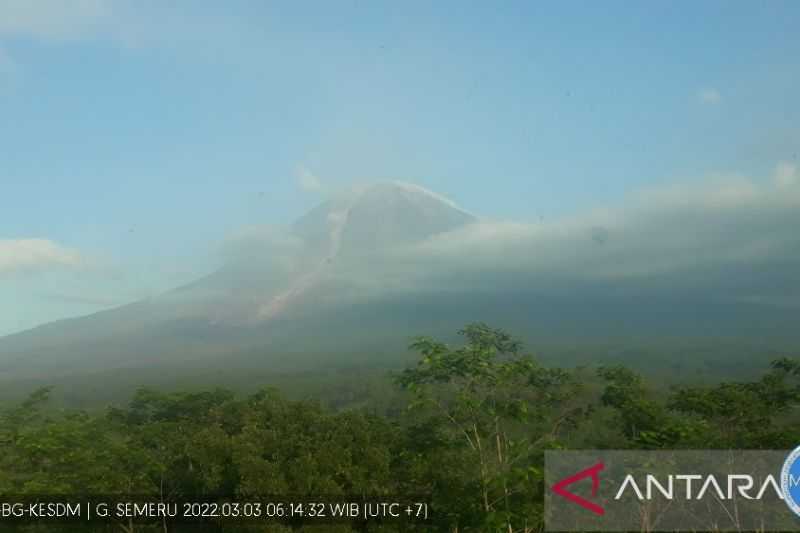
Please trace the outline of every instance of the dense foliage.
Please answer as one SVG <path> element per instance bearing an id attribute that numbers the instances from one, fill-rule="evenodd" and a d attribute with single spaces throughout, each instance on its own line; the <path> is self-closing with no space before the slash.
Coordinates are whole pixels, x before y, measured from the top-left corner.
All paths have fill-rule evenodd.
<path id="1" fill-rule="evenodd" d="M 126 407 L 95 413 L 47 408 L 49 389 L 36 390 L 25 402 L 0 412 L 0 495 L 64 494 L 78 496 L 125 494 L 171 499 L 228 496 L 247 500 L 279 494 L 302 496 L 362 496 L 423 495 L 432 510 L 432 522 L 420 529 L 444 531 L 540 531 L 542 519 L 544 449 L 565 448 L 789 448 L 800 442 L 794 412 L 800 403 L 800 363 L 780 358 L 758 381 L 654 389 L 640 375 L 620 365 L 596 370 L 548 368 L 522 352 L 520 343 L 504 331 L 473 323 L 463 330 L 464 344 L 453 347 L 429 338 L 418 338 L 411 347 L 421 355 L 417 364 L 394 377 L 402 403 L 379 413 L 372 409 L 329 409 L 316 402 L 288 400 L 271 388 L 240 399 L 226 390 L 185 393 L 165 393 L 140 389 Z M 273 525 L 220 525 L 221 530 L 286 531 L 292 530 L 351 531 L 346 525 L 307 526 L 277 523 Z M 106 529 L 122 531 L 173 531 L 170 525 L 119 523 Z M 361 524 L 362 530 L 378 529 Z"/>

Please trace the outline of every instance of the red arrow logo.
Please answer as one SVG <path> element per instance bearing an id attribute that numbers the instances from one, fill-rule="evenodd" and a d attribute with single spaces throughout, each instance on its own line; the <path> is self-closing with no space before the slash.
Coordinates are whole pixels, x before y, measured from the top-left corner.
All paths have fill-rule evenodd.
<path id="1" fill-rule="evenodd" d="M 595 497 L 599 487 L 600 480 L 598 472 L 604 469 L 604 464 L 600 462 L 569 477 L 563 479 L 551 487 L 552 491 L 565 498 L 598 515 L 604 515 L 604 510 L 602 507 L 566 490 L 565 487 L 587 477 L 592 477 L 592 497 Z"/>

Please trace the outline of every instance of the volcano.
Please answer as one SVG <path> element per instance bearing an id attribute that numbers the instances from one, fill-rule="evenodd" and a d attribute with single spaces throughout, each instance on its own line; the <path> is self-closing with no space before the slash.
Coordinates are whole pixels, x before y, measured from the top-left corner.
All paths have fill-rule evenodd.
<path id="1" fill-rule="evenodd" d="M 390 249 L 411 245 L 470 224 L 478 219 L 449 200 L 418 185 L 400 182 L 387 182 L 355 187 L 328 200 L 298 219 L 281 238 L 287 244 L 283 249 L 265 235 L 251 235 L 236 244 L 241 250 L 215 273 L 159 296 L 83 317 L 58 321 L 0 339 L 0 377 L 66 374 L 101 369 L 207 360 L 223 354 L 259 351 L 266 354 L 293 344 L 295 350 L 313 339 L 331 339 L 331 326 L 344 316 L 357 314 L 352 305 L 363 292 L 363 285 L 344 280 L 354 268 L 368 269 L 371 259 Z M 369 285 L 383 285 L 381 273 L 372 269 Z"/>
<path id="2" fill-rule="evenodd" d="M 499 224 L 476 217 L 440 195 L 413 184 L 392 181 L 353 188 L 322 203 L 285 229 L 259 228 L 235 236 L 225 246 L 227 261 L 216 272 L 159 296 L 95 314 L 51 323 L 0 339 L 0 380 L 38 379 L 103 372 L 145 369 L 152 373 L 180 376 L 190 369 L 203 369 L 211 374 L 232 369 L 277 372 L 317 371 L 347 362 L 354 367 L 407 359 L 408 340 L 419 334 L 447 339 L 467 322 L 482 321 L 514 332 L 525 340 L 552 345 L 596 345 L 598 339 L 627 346 L 631 338 L 657 346 L 666 338 L 720 338 L 775 343 L 796 342 L 797 329 L 785 307 L 738 296 L 769 289 L 782 271 L 787 286 L 796 286 L 796 269 L 770 271 L 771 276 L 753 275 L 764 270 L 767 259 L 781 265 L 792 259 L 779 249 L 762 263 L 722 260 L 708 265 L 690 254 L 685 262 L 669 268 L 650 258 L 661 249 L 651 244 L 664 225 L 636 223 L 611 231 L 588 221 L 586 226 L 563 224 L 545 228 L 530 224 Z M 641 270 L 634 258 L 655 265 Z"/>

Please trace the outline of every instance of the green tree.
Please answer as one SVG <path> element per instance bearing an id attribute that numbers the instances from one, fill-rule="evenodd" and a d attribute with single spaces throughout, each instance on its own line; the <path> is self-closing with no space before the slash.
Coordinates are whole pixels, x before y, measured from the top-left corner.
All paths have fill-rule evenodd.
<path id="1" fill-rule="evenodd" d="M 410 346 L 422 356 L 416 366 L 406 370 L 397 377 L 399 385 L 413 394 L 414 400 L 410 407 L 421 421 L 412 430 L 421 434 L 436 452 L 436 460 L 454 468 L 449 480 L 440 480 L 440 485 L 455 498 L 439 495 L 439 504 L 454 528 L 470 527 L 484 530 L 531 531 L 538 527 L 542 514 L 541 503 L 534 503 L 533 495 L 541 494 L 543 448 L 560 446 L 560 433 L 583 413 L 583 408 L 575 402 L 580 386 L 567 371 L 542 367 L 532 357 L 522 354 L 522 344 L 506 332 L 481 323 L 469 324 L 460 333 L 466 342 L 455 349 L 431 338 L 419 338 Z M 441 421 L 438 426 L 448 430 L 440 431 L 434 421 Z"/>

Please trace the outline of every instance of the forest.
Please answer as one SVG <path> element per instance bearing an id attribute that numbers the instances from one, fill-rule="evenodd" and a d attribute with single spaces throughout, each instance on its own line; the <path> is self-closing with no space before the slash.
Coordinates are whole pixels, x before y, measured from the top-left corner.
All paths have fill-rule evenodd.
<path id="1" fill-rule="evenodd" d="M 258 522 L 206 521 L 203 531 L 485 531 L 530 532 L 543 530 L 543 457 L 546 449 L 788 449 L 800 442 L 796 408 L 800 405 L 800 361 L 787 357 L 777 358 L 752 380 L 664 386 L 623 365 L 563 368 L 541 364 L 511 333 L 475 322 L 460 330 L 461 344 L 453 345 L 420 336 L 410 347 L 418 356 L 417 363 L 391 375 L 393 391 L 385 391 L 387 402 L 336 408 L 317 400 L 290 399 L 272 387 L 244 396 L 225 389 L 180 392 L 139 389 L 125 406 L 90 411 L 49 404 L 51 388 L 38 389 L 21 402 L 1 408 L 0 423 L 0 500 L 65 496 L 74 499 L 97 497 L 131 497 L 180 501 L 257 501 L 281 495 L 309 499 L 317 497 L 380 498 L 415 497 L 429 505 L 428 520 L 399 522 L 321 523 L 281 518 Z M 97 524 L 2 523 L 0 529 L 11 531 L 200 531 L 200 525 L 147 520 Z"/>

